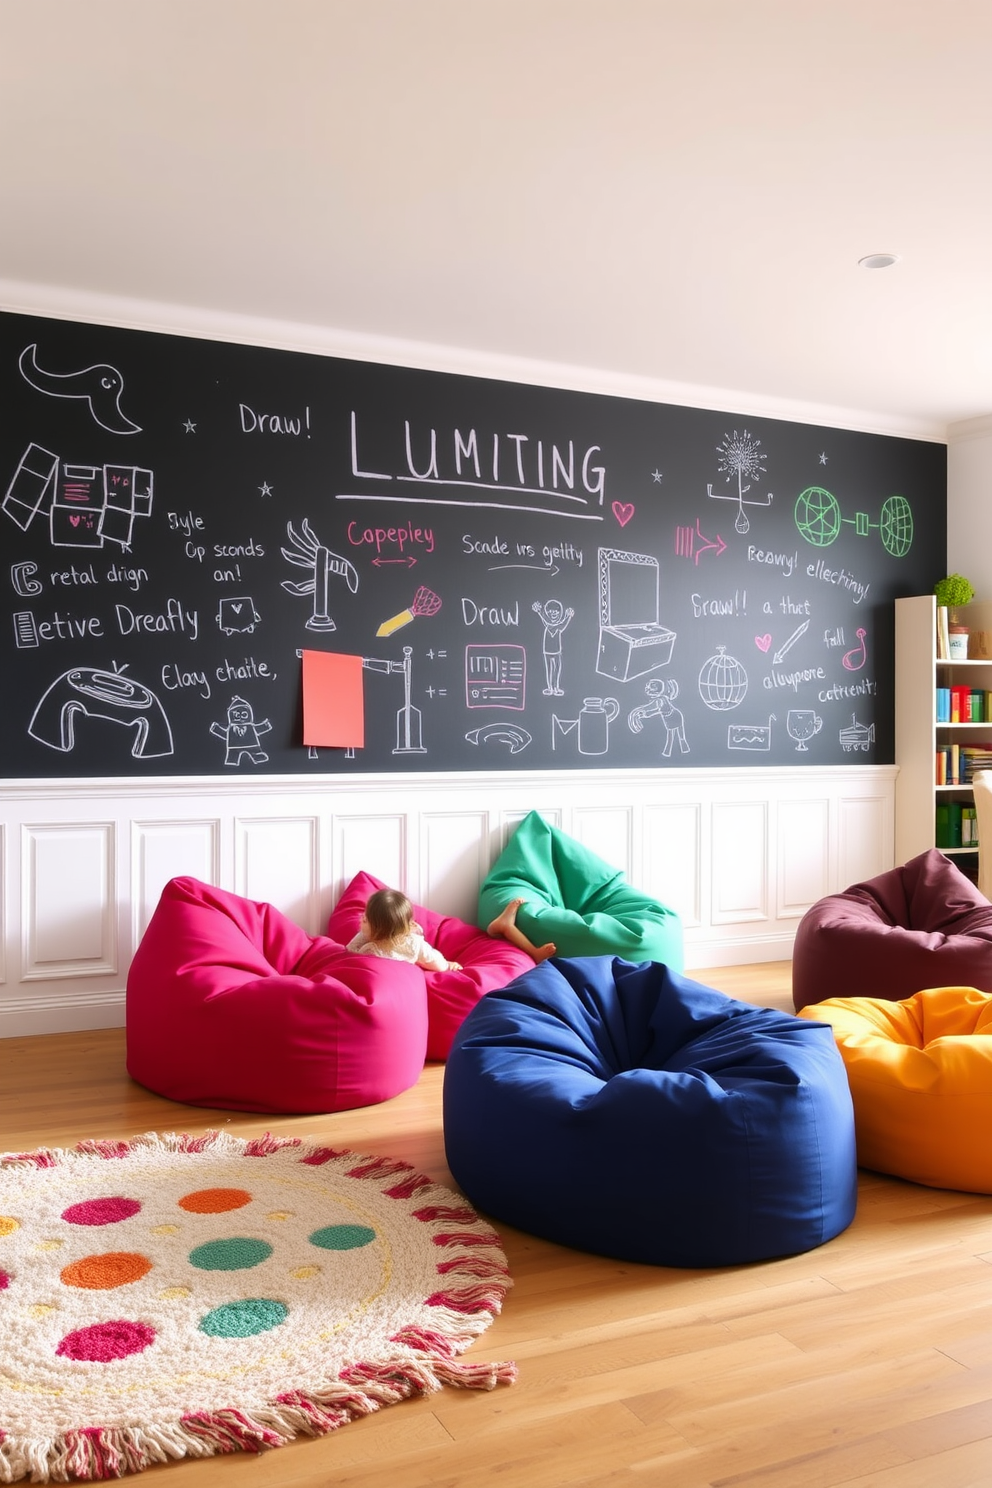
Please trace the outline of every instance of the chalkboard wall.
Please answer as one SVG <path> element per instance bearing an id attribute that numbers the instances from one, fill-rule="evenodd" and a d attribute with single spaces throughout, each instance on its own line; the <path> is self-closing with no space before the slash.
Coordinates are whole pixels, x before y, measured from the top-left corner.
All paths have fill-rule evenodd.
<path id="1" fill-rule="evenodd" d="M 3 424 L 0 463 L 7 605 L 0 771 L 7 777 L 183 775 L 891 763 L 894 597 L 930 591 L 946 567 L 946 450 L 941 444 L 290 352 L 9 314 L 0 317 Z M 302 652 L 352 658 L 341 709 L 364 724 L 360 748 L 304 743 Z M 306 699 L 334 717 L 338 699 L 308 690 Z"/>

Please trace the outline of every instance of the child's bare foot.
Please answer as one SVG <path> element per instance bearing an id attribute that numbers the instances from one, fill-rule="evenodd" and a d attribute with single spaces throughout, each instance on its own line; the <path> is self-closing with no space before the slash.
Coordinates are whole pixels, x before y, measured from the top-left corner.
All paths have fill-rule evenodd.
<path id="1" fill-rule="evenodd" d="M 498 916 L 491 921 L 488 927 L 488 933 L 493 936 L 506 936 L 507 932 L 515 926 L 517 910 L 526 902 L 523 898 L 517 898 L 510 901 Z"/>
<path id="2" fill-rule="evenodd" d="M 555 943 L 547 943 L 544 945 L 534 949 L 532 953 L 536 963 L 540 963 L 552 957 L 556 954 L 556 947 Z"/>

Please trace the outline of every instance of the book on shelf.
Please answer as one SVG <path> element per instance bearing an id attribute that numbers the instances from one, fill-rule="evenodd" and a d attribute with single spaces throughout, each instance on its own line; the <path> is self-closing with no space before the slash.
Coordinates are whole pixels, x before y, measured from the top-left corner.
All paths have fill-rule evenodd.
<path id="1" fill-rule="evenodd" d="M 937 625 L 936 629 L 937 651 L 937 658 L 946 661 L 949 657 L 949 642 L 948 611 L 946 606 L 937 606 Z"/>

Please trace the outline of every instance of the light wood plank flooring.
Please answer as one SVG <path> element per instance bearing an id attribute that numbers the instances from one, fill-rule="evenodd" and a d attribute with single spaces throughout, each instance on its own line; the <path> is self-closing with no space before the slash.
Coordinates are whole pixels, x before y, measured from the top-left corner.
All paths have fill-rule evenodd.
<path id="1" fill-rule="evenodd" d="M 466 1356 L 518 1361 L 518 1383 L 486 1393 L 451 1390 L 385 1410 L 319 1441 L 302 1441 L 256 1458 L 242 1454 L 151 1469 L 191 1488 L 271 1488 L 476 1488 L 739 1488 L 988 1488 L 992 1481 L 992 1198 L 925 1188 L 862 1172 L 857 1216 L 849 1231 L 812 1253 L 760 1265 L 696 1272 L 617 1263 L 564 1249 L 498 1225 L 515 1281 L 502 1314 Z M 134 1085 L 125 1074 L 123 1030 L 0 1041 L 0 1147 L 70 1146 L 86 1137 L 126 1137 L 149 1130 L 198 1132 L 218 1125 L 245 1136 L 267 1131 L 317 1138 L 337 1147 L 400 1156 L 448 1185 L 441 1124 L 442 1068 L 430 1066 L 414 1089 L 380 1106 L 330 1116 L 270 1118 L 174 1105 Z M 694 972 L 696 978 L 746 1000 L 791 1010 L 789 962 Z"/>

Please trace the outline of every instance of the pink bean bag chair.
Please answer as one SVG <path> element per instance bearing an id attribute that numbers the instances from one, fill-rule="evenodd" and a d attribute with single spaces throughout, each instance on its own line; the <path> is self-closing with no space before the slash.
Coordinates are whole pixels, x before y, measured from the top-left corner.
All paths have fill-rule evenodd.
<path id="1" fill-rule="evenodd" d="M 958 868 L 937 849 L 930 849 L 896 868 L 816 902 L 806 913 L 798 928 L 793 951 L 793 999 L 796 1010 L 833 998 L 867 997 L 899 1001 L 937 986 L 966 986 L 992 992 L 992 904 Z"/>
<path id="2" fill-rule="evenodd" d="M 272 1113 L 332 1112 L 383 1102 L 417 1083 L 427 1052 L 427 991 L 423 972 L 411 964 L 354 955 L 333 939 L 310 936 L 269 904 L 255 903 L 187 876 L 168 882 L 134 957 L 127 979 L 127 1069 L 135 1080 L 167 1098 L 192 1105 Z"/>
<path id="3" fill-rule="evenodd" d="M 489 936 L 486 932 L 453 916 L 443 916 L 423 906 L 413 905 L 413 912 L 428 941 L 448 959 L 462 963 L 462 971 L 416 971 L 426 983 L 428 1018 L 427 1059 L 446 1060 L 456 1032 L 468 1013 L 487 992 L 502 988 L 519 975 L 534 968 L 533 957 L 501 938 Z M 362 871 L 349 884 L 329 918 L 326 934 L 345 946 L 356 935 L 369 894 L 388 885 Z M 360 957 L 379 965 L 396 965 L 371 957 Z"/>

